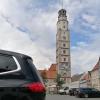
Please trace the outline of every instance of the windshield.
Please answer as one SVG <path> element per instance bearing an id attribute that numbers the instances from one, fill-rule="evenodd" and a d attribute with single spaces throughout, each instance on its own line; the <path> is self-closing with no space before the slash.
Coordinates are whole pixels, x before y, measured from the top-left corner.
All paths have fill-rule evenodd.
<path id="1" fill-rule="evenodd" d="M 94 88 L 92 88 L 92 91 L 100 91 Z"/>

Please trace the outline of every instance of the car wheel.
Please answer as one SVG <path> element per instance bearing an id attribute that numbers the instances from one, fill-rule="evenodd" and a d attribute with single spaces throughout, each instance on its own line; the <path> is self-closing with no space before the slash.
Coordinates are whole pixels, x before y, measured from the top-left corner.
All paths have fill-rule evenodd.
<path id="1" fill-rule="evenodd" d="M 84 97 L 87 98 L 88 98 L 88 94 L 84 94 Z"/>
<path id="2" fill-rule="evenodd" d="M 78 94 L 78 95 L 75 96 L 79 98 L 80 98 L 82 97 Z"/>
<path id="3" fill-rule="evenodd" d="M 66 91 L 64 94 L 65 95 L 67 95 Z"/>

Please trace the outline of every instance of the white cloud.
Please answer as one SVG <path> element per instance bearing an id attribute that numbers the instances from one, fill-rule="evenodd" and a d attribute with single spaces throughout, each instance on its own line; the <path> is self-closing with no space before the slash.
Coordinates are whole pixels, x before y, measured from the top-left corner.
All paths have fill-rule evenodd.
<path id="1" fill-rule="evenodd" d="M 97 62 L 100 56 L 100 49 L 99 45 L 100 41 L 99 36 L 100 38 L 100 34 L 95 34 L 97 35 L 93 35 L 91 36 L 92 40 L 92 41 L 88 43 L 86 42 L 80 42 L 79 44 L 79 41 L 77 45 L 72 47 L 71 54 L 71 63 L 72 65 L 71 64 L 72 70 L 73 75 L 75 73 L 79 73 L 86 72 L 92 70 L 95 65 Z"/>
<path id="2" fill-rule="evenodd" d="M 88 44 L 84 42 L 85 43 L 79 43 L 76 47 L 75 45 L 72 49 L 72 56 L 71 54 L 72 60 L 71 58 L 72 62 L 72 73 L 80 72 L 78 73 L 80 73 L 92 70 L 93 66 L 94 67 L 98 60 L 100 56 L 100 52 L 99 43 L 100 43 L 96 37 L 95 36 L 96 40 L 92 41 L 94 42 L 88 43 Z"/>
<path id="3" fill-rule="evenodd" d="M 53 5 L 50 5 L 48 9 L 42 6 L 43 7 L 37 7 L 36 9 L 37 3 L 35 3 L 41 1 L 39 0 L 20 0 L 20 2 L 17 0 L 0 0 L 0 48 L 21 52 L 29 55 L 33 57 L 34 61 L 38 68 L 46 68 L 50 66 L 50 64 L 55 63 L 55 56 L 56 50 L 55 52 L 56 32 L 57 12 L 61 7 L 58 3 Z M 86 71 L 91 69 L 96 62 L 100 54 L 99 53 L 99 45 L 100 41 L 99 37 L 100 35 L 98 35 L 100 31 L 99 27 L 100 25 L 100 21 L 98 16 L 100 15 L 98 11 L 100 11 L 99 6 L 100 0 L 90 0 L 92 1 L 86 0 L 65 0 L 64 6 L 67 10 L 68 19 L 70 24 L 70 30 L 76 30 L 77 34 L 75 35 L 84 35 L 84 33 L 89 36 L 89 39 L 93 40 L 88 43 L 87 42 L 87 41 L 80 42 L 78 40 L 77 45 L 73 46 L 72 47 L 72 53 L 71 51 L 72 59 L 72 63 L 73 73 L 77 72 L 77 69 L 81 69 L 78 72 Z M 94 33 L 90 33 L 90 31 L 84 30 L 82 27 L 83 24 L 86 27 L 88 24 L 93 30 L 97 30 L 98 28 L 98 32 L 96 31 L 94 36 Z M 82 19 L 79 18 L 81 17 Z M 76 33 L 71 33 L 74 34 Z"/>
<path id="4" fill-rule="evenodd" d="M 84 20 L 90 24 L 94 24 L 96 20 L 95 16 L 90 15 L 86 14 L 84 14 L 83 17 Z"/>
<path id="5" fill-rule="evenodd" d="M 1 49 L 3 49 L 19 52 L 24 53 L 30 55 L 33 59 L 34 63 L 36 64 L 38 68 L 48 68 L 53 61 L 55 64 L 55 60 L 54 56 L 55 54 L 54 55 L 55 52 L 54 48 L 49 48 L 48 46 L 48 49 L 43 46 L 42 47 L 39 43 L 39 41 L 32 41 L 30 39 L 31 35 L 29 38 L 29 34 L 27 34 L 16 29 L 16 25 L 15 24 L 12 28 L 11 23 L 8 23 L 4 17 L 0 16 L 0 23 L 3 23 L 1 24 L 0 25 L 1 29 L 0 30 L 0 39 Z M 49 39 L 48 39 L 44 36 L 43 32 L 44 32 L 46 31 L 42 30 L 42 27 L 39 31 L 38 29 L 40 28 L 36 27 L 36 28 L 35 27 L 36 23 L 32 28 L 31 26 L 32 30 L 35 29 L 37 28 L 38 31 L 36 32 L 41 31 L 41 32 L 37 34 L 40 34 L 42 36 L 43 34 L 44 39 L 47 39 L 43 41 L 41 39 L 40 41 L 42 41 L 42 45 L 44 41 L 44 45 L 45 44 L 47 44 L 46 45 L 50 43 L 45 43 L 46 42 L 45 41 L 49 41 Z M 47 20 L 45 19 L 46 17 L 46 15 L 45 17 L 44 19 Z M 42 25 L 41 21 L 40 24 Z M 34 23 L 29 23 L 32 24 Z"/>

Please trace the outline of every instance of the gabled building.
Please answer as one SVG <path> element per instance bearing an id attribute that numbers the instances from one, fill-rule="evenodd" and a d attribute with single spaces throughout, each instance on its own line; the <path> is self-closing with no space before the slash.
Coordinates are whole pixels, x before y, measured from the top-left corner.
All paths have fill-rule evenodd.
<path id="1" fill-rule="evenodd" d="M 91 75 L 89 71 L 85 73 L 81 76 L 79 84 L 80 87 L 88 87 L 88 88 L 92 87 L 91 84 Z"/>
<path id="2" fill-rule="evenodd" d="M 57 65 L 56 64 L 52 64 L 48 70 L 47 73 L 47 86 L 49 86 L 56 85 L 56 81 L 57 71 Z"/>
<path id="3" fill-rule="evenodd" d="M 100 90 L 100 57 L 97 63 L 94 67 L 91 72 L 91 79 L 92 87 Z"/>
<path id="4" fill-rule="evenodd" d="M 57 90 L 56 85 L 57 69 L 57 64 L 52 64 L 48 70 L 44 69 L 45 70 L 38 70 L 40 74 L 43 79 L 44 82 L 47 89 L 47 92 L 52 93 L 56 93 Z"/>
<path id="5" fill-rule="evenodd" d="M 80 79 L 83 74 L 76 74 L 74 75 L 73 75 L 71 79 L 71 83 L 69 87 L 72 88 L 79 88 Z"/>
<path id="6" fill-rule="evenodd" d="M 43 69 L 45 70 L 38 70 L 40 74 L 42 77 L 43 78 L 45 78 L 46 82 L 45 80 L 45 85 L 49 87 L 49 86 L 53 86 L 56 85 L 56 81 L 57 71 L 57 64 L 52 64 L 48 70 Z"/>

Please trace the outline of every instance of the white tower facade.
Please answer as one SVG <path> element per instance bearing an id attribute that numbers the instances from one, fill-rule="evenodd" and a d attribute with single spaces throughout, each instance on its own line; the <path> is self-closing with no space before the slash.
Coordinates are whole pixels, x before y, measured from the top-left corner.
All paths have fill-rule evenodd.
<path id="1" fill-rule="evenodd" d="M 70 84 L 71 82 L 71 69 L 70 54 L 70 35 L 68 27 L 68 23 L 66 14 L 66 10 L 65 9 L 61 9 L 60 11 L 59 9 L 58 16 L 57 27 L 56 42 L 56 60 L 58 68 L 58 74 L 60 74 L 62 79 L 64 80 L 66 84 Z"/>

